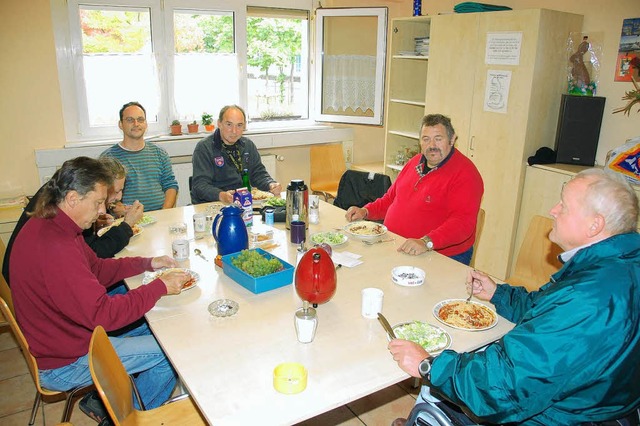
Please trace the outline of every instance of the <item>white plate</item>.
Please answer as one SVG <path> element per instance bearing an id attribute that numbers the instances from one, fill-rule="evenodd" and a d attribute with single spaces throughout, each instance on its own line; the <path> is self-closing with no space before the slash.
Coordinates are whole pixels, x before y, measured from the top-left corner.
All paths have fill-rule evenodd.
<path id="1" fill-rule="evenodd" d="M 183 268 L 166 268 L 151 272 L 146 272 L 141 283 L 145 285 L 151 282 L 160 276 L 165 273 L 172 272 L 184 272 L 192 276 L 195 281 L 193 284 L 188 287 L 183 287 L 182 291 L 189 290 L 197 286 L 199 279 L 199 274 L 196 272 L 189 269 Z"/>
<path id="2" fill-rule="evenodd" d="M 144 214 L 141 220 L 136 223 L 136 225 L 141 226 L 143 227 L 148 226 L 157 222 L 157 219 L 153 216 L 145 214 Z"/>
<path id="3" fill-rule="evenodd" d="M 439 317 L 439 312 L 441 308 L 448 304 L 457 303 L 461 302 L 466 304 L 467 303 L 465 299 L 448 299 L 440 302 L 435 305 L 433 309 L 433 314 L 436 319 L 442 323 L 450 327 L 462 330 L 471 331 L 480 331 L 487 330 L 495 326 L 498 321 L 498 317 L 495 311 L 483 304 L 475 301 L 470 301 L 469 304 L 471 304 L 482 309 L 485 309 L 493 315 L 493 321 L 488 326 L 479 328 L 465 327 L 450 324 Z"/>
<path id="4" fill-rule="evenodd" d="M 447 332 L 440 327 L 425 322 L 417 321 L 410 321 L 395 325 L 392 327 L 397 337 L 403 339 L 414 341 L 416 343 L 421 344 L 417 339 L 409 339 L 407 336 L 403 335 L 403 330 L 415 324 L 413 327 L 417 327 L 418 334 L 422 334 L 419 332 L 424 332 L 425 337 L 428 333 L 432 333 L 436 336 L 440 336 L 443 339 L 435 345 L 427 345 L 429 344 L 422 345 L 427 352 L 431 355 L 436 355 L 449 348 L 452 343 L 452 338 Z"/>
<path id="5" fill-rule="evenodd" d="M 354 238 L 369 241 L 376 240 L 386 234 L 387 230 L 386 226 L 379 224 L 375 222 L 365 221 L 357 221 L 347 225 L 343 228 L 345 232 Z"/>
<path id="6" fill-rule="evenodd" d="M 392 269 L 392 281 L 396 284 L 403 286 L 410 287 L 419 286 L 423 284 L 426 276 L 425 271 L 419 268 L 411 266 L 400 266 Z"/>
<path id="7" fill-rule="evenodd" d="M 310 238 L 311 242 L 315 244 L 327 243 L 332 247 L 336 247 L 344 245 L 348 240 L 347 236 L 341 232 L 337 231 L 336 232 L 332 231 L 328 231 L 324 232 L 320 232 L 312 234 Z M 339 241 L 334 243 L 333 243 L 324 239 L 329 236 L 335 236 L 339 237 Z"/>

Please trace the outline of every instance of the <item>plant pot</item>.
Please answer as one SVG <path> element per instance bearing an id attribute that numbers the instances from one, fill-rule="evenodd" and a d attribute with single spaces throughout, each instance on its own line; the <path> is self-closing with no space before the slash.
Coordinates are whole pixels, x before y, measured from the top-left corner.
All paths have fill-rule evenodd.
<path id="1" fill-rule="evenodd" d="M 197 124 L 188 124 L 187 127 L 188 127 L 188 131 L 190 134 L 197 133 L 198 133 L 199 125 Z"/>
<path id="2" fill-rule="evenodd" d="M 171 131 L 170 135 L 174 136 L 181 135 L 182 133 L 182 126 L 180 125 L 170 125 Z"/>
<path id="3" fill-rule="evenodd" d="M 211 124 L 209 125 L 204 125 L 206 131 L 209 132 L 213 132 L 215 128 L 215 125 Z"/>

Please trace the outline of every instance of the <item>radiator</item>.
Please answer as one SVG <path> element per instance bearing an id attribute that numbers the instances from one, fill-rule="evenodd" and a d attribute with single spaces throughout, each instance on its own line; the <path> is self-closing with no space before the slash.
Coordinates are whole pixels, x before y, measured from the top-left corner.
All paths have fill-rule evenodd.
<path id="1" fill-rule="evenodd" d="M 188 181 L 192 174 L 192 162 L 186 163 L 177 163 L 172 165 L 175 176 L 179 186 L 179 190 L 177 202 L 177 206 L 183 206 L 191 204 L 191 201 Z M 261 155 L 261 159 L 268 173 L 277 181 L 276 172 L 276 156 L 273 154 L 267 154 L 265 155 Z"/>

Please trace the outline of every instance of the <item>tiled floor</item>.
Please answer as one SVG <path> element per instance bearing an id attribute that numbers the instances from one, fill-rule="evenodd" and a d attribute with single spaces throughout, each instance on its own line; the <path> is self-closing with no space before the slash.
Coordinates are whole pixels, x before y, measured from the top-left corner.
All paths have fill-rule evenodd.
<path id="1" fill-rule="evenodd" d="M 406 417 L 414 404 L 418 389 L 411 389 L 414 380 L 410 379 L 399 384 L 388 388 L 344 406 L 299 424 L 299 426 L 388 426 L 395 418 Z M 0 424 L 4 426 L 23 426 L 28 424 L 35 393 L 35 389 L 24 360 L 9 329 L 0 327 Z M 64 402 L 56 402 L 44 405 L 44 410 L 40 410 L 35 425 L 56 425 L 61 419 Z M 96 426 L 95 422 L 81 412 L 75 405 L 70 421 L 76 426 Z"/>

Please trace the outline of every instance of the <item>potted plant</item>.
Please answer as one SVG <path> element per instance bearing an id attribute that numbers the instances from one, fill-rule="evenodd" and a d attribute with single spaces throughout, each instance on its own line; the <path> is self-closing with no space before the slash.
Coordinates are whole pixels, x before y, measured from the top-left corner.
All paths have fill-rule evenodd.
<path id="1" fill-rule="evenodd" d="M 174 136 L 181 135 L 182 133 L 182 128 L 181 124 L 179 120 L 173 120 L 170 127 L 171 128 L 171 132 L 170 135 Z"/>
<path id="2" fill-rule="evenodd" d="M 213 131 L 215 127 L 213 124 L 213 119 L 212 115 L 205 112 L 202 115 L 202 123 L 205 127 L 206 132 L 211 132 Z"/>
<path id="3" fill-rule="evenodd" d="M 199 126 L 195 120 L 191 123 L 190 123 L 187 124 L 189 134 L 198 133 L 198 130 Z"/>

